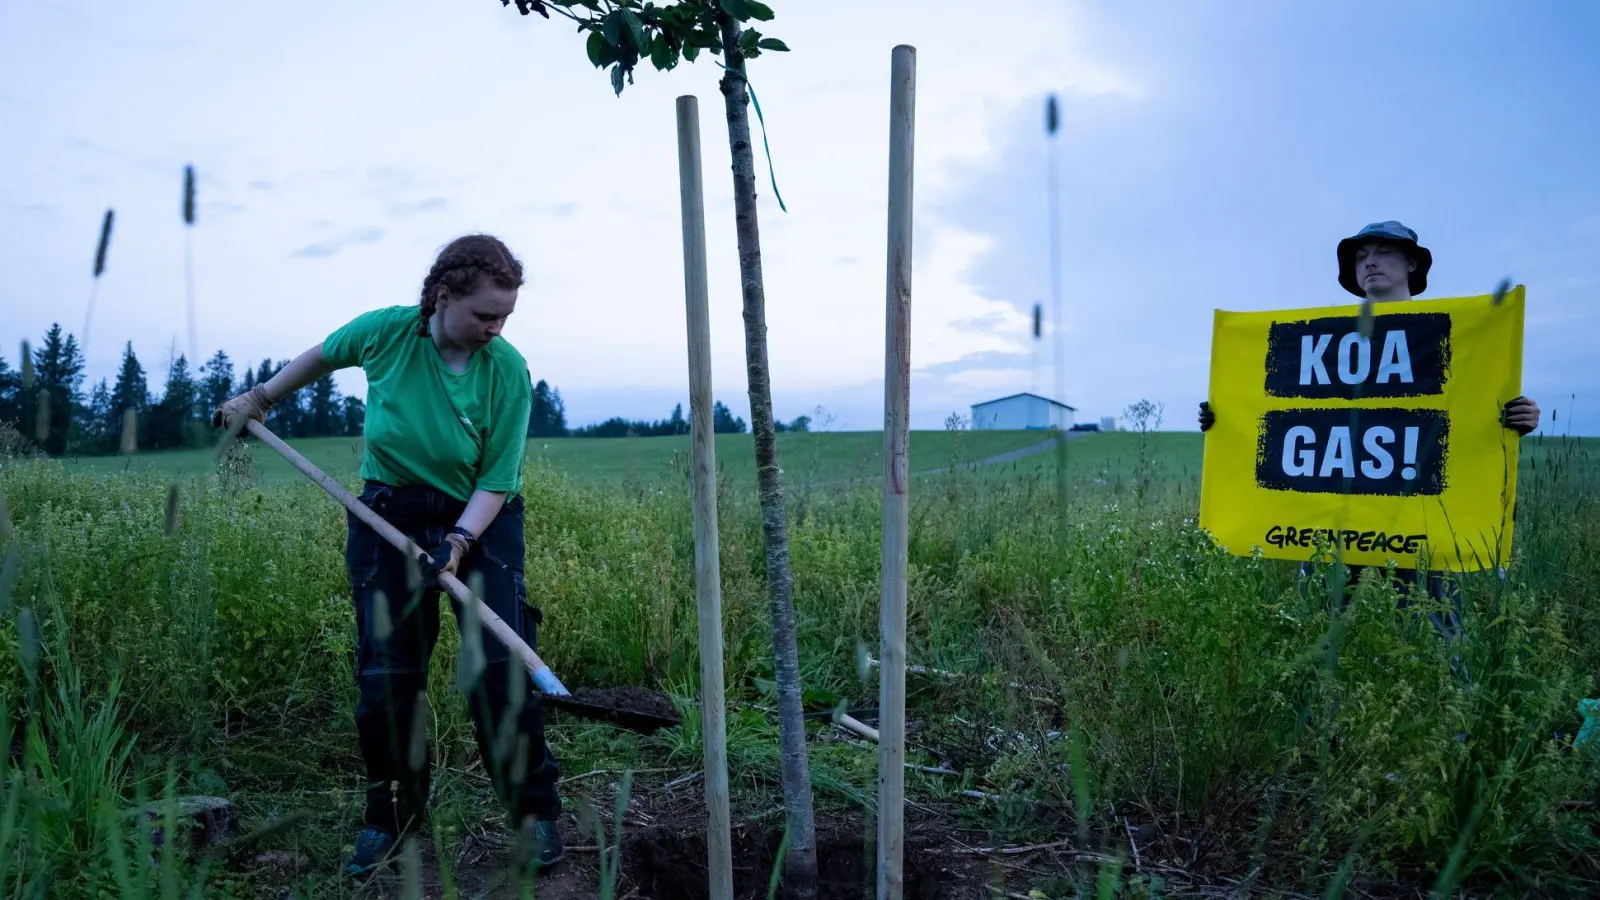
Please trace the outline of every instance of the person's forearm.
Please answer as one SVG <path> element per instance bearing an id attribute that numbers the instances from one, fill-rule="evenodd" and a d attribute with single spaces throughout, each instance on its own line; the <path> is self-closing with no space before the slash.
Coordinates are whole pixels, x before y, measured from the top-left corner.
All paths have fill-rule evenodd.
<path id="1" fill-rule="evenodd" d="M 467 530 L 476 538 L 481 538 L 503 507 L 506 499 L 506 493 L 489 491 L 479 489 L 473 492 L 464 511 L 458 519 L 456 525 Z"/>
<path id="2" fill-rule="evenodd" d="M 270 378 L 263 386 L 270 399 L 275 402 L 309 384 L 335 371 L 335 367 L 329 364 L 323 355 L 321 342 L 301 354 Z"/>

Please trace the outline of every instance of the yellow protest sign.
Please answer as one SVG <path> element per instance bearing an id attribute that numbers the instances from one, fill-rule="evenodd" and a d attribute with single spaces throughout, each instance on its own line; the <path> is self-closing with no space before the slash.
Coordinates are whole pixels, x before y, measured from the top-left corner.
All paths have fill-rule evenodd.
<path id="1" fill-rule="evenodd" d="M 1429 568 L 1472 572 L 1510 557 L 1519 438 L 1499 423 L 1502 406 L 1519 395 L 1525 292 L 1519 285 L 1497 302 L 1490 296 L 1376 304 L 1369 338 L 1359 332 L 1359 305 L 1269 312 L 1215 312 L 1209 399 L 1217 420 L 1206 436 L 1200 522 L 1228 552 L 1305 561 L 1321 546 L 1337 545 L 1348 564 L 1418 567 L 1420 557 Z"/>

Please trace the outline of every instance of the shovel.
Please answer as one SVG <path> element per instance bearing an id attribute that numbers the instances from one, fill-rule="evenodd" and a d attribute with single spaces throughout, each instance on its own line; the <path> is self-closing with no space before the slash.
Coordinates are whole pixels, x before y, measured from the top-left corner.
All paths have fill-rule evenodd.
<path id="1" fill-rule="evenodd" d="M 534 685 L 548 703 L 581 717 L 607 722 L 645 734 L 681 724 L 681 714 L 665 695 L 635 687 L 604 689 L 582 689 L 571 693 L 529 645 L 462 582 L 451 573 L 439 573 L 438 583 L 450 596 L 465 606 L 474 608 L 478 619 L 487 630 L 519 657 L 531 675 Z M 422 549 L 333 479 L 321 471 L 259 422 L 250 419 L 245 427 L 249 433 L 266 444 L 341 503 L 353 514 L 389 543 L 413 558 L 426 555 Z"/>

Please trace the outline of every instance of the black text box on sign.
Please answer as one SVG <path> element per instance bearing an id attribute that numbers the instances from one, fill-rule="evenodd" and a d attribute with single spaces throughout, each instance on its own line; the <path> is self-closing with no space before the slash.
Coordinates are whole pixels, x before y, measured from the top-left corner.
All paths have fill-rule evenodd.
<path id="1" fill-rule="evenodd" d="M 1256 469 L 1258 484 L 1266 489 L 1316 493 L 1393 496 L 1441 494 L 1445 488 L 1445 468 L 1449 434 L 1449 417 L 1443 410 L 1387 408 L 1271 410 L 1261 418 Z"/>
<path id="2" fill-rule="evenodd" d="M 1372 338 L 1360 336 L 1357 317 L 1330 317 L 1271 324 L 1268 337 L 1265 388 L 1269 396 L 1320 399 L 1388 398 L 1440 395 L 1449 376 L 1451 323 L 1448 313 L 1397 313 L 1374 317 Z"/>

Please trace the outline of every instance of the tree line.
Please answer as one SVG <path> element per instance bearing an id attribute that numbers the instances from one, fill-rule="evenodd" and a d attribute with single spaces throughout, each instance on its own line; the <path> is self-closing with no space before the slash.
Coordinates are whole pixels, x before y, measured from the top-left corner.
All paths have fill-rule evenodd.
<path id="1" fill-rule="evenodd" d="M 128 341 L 114 382 L 105 378 L 84 393 L 84 359 L 76 338 L 56 324 L 49 329 L 40 345 L 30 351 L 25 343 L 18 369 L 0 355 L 0 422 L 8 423 L 50 455 L 95 454 L 205 446 L 215 442 L 220 432 L 211 426 L 211 412 L 229 398 L 273 377 L 289 360 L 263 359 L 258 366 L 243 365 L 236 381 L 234 363 L 225 351 L 219 350 L 196 370 L 182 352 L 169 353 L 164 384 L 158 393 L 152 390 L 147 370 Z M 268 419 L 269 426 L 286 437 L 354 436 L 362 433 L 366 408 L 361 398 L 341 395 L 331 376 L 327 376 L 278 402 Z"/>
<path id="2" fill-rule="evenodd" d="M 612 417 L 598 423 L 572 428 L 566 422 L 565 407 L 559 391 L 542 379 L 534 385 L 528 433 L 530 437 L 594 437 L 603 438 L 667 436 L 689 434 L 692 422 L 684 416 L 682 404 L 676 404 L 668 418 L 656 421 L 627 419 L 623 417 Z M 713 404 L 713 433 L 743 434 L 748 432 L 748 425 L 744 419 L 735 415 L 719 400 Z M 811 418 L 803 415 L 788 423 L 776 422 L 776 431 L 810 431 Z"/>
<path id="3" fill-rule="evenodd" d="M 20 365 L 15 368 L 0 354 L 0 423 L 7 423 L 50 455 L 88 455 L 207 446 L 216 442 L 220 431 L 211 427 L 211 413 L 226 400 L 272 378 L 289 360 L 263 359 L 257 366 L 243 365 L 237 373 L 230 355 L 220 349 L 197 369 L 175 348 L 169 355 L 164 385 L 159 393 L 152 390 L 146 368 L 127 341 L 115 380 L 103 379 L 84 393 L 85 361 L 76 338 L 55 323 L 36 349 L 24 345 Z M 360 436 L 364 425 L 365 405 L 361 398 L 341 395 L 330 374 L 277 402 L 266 423 L 284 437 Z M 528 433 L 530 437 L 644 437 L 688 434 L 691 424 L 679 403 L 668 417 L 657 422 L 614 417 L 589 425 L 569 428 L 561 393 L 542 379 L 534 386 Z M 749 425 L 719 401 L 713 405 L 713 433 L 746 434 Z M 802 415 L 789 423 L 776 422 L 777 431 L 810 431 L 810 417 Z"/>

